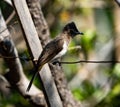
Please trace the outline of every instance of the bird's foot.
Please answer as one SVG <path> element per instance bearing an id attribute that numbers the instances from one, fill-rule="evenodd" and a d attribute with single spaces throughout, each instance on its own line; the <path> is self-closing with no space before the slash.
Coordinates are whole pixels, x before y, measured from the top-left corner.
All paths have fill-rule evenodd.
<path id="1" fill-rule="evenodd" d="M 54 60 L 53 59 L 52 64 L 57 66 L 61 66 L 61 64 L 59 60 Z"/>

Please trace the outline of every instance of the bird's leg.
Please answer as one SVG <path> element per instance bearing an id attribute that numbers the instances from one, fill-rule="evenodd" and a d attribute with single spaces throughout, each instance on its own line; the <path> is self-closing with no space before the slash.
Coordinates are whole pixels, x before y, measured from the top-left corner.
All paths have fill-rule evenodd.
<path id="1" fill-rule="evenodd" d="M 58 58 L 51 61 L 52 64 L 57 66 L 61 66 L 60 60 L 62 59 L 60 58 Z"/>
<path id="2" fill-rule="evenodd" d="M 38 61 L 38 59 L 33 59 L 33 61 L 36 65 Z"/>

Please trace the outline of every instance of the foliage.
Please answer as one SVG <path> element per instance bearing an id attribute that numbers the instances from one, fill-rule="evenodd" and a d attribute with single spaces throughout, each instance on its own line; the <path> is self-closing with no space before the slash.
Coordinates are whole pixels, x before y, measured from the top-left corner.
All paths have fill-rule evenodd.
<path id="1" fill-rule="evenodd" d="M 63 26 L 67 23 L 71 21 L 75 21 L 76 24 L 81 31 L 84 32 L 84 36 L 80 37 L 80 36 L 75 37 L 72 41 L 69 47 L 69 48 L 73 47 L 82 46 L 80 47 L 82 48 L 78 49 L 69 50 L 62 60 L 70 62 L 74 61 L 83 60 L 119 60 L 119 42 L 117 47 L 115 47 L 116 41 L 115 37 L 116 29 L 120 29 L 119 28 L 118 24 L 115 26 L 118 16 L 114 16 L 116 11 L 120 10 L 120 8 L 117 9 L 113 7 L 117 6 L 111 1 L 109 0 L 104 1 L 102 0 L 52 0 L 48 0 L 46 4 L 42 7 L 43 12 L 46 19 L 50 28 L 51 36 L 52 38 L 59 34 Z M 70 87 L 73 93 L 74 97 L 78 100 L 89 103 L 91 106 L 89 107 L 119 107 L 120 105 L 119 98 L 120 100 L 120 65 L 118 64 L 90 64 L 84 63 L 84 64 L 62 65 Z M 6 100 L 1 94 L 0 97 L 0 106 L 3 107 L 26 107 L 30 105 L 14 91 L 12 95 Z M 4 16 L 7 18 L 11 11 L 11 7 L 7 5 L 2 1 L 0 1 L 0 6 L 2 9 Z M 27 71 L 28 65 L 23 60 L 22 62 L 26 71 Z M 115 44 L 109 44 L 110 39 Z M 23 52 L 24 53 L 19 55 L 22 56 L 27 53 Z M 104 58 L 107 52 L 108 53 L 106 57 Z M 38 84 L 38 81 L 36 81 L 36 84 Z M 28 68 L 31 69 L 33 68 Z"/>

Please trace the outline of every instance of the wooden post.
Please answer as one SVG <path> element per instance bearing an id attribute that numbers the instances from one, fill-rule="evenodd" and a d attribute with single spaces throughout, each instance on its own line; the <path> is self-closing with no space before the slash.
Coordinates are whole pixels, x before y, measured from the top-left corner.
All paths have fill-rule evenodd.
<path id="1" fill-rule="evenodd" d="M 21 23 L 23 30 L 25 34 L 24 36 L 28 47 L 30 51 L 31 55 L 34 59 L 38 59 L 39 56 L 42 50 L 42 47 L 39 40 L 38 35 L 35 28 L 31 17 L 25 0 L 12 0 L 13 4 L 15 8 Z M 62 103 L 59 96 L 58 92 L 53 79 L 49 68 L 47 64 L 46 64 L 40 72 L 40 77 L 42 81 L 41 81 L 43 86 L 45 95 L 47 99 L 48 105 L 50 107 L 62 107 Z"/>

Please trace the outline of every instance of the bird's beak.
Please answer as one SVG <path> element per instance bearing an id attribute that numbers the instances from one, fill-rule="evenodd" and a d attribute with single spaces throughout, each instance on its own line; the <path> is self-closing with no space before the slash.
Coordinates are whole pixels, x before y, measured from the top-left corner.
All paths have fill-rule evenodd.
<path id="1" fill-rule="evenodd" d="M 84 35 L 84 33 L 82 32 L 77 32 L 77 34 Z"/>

